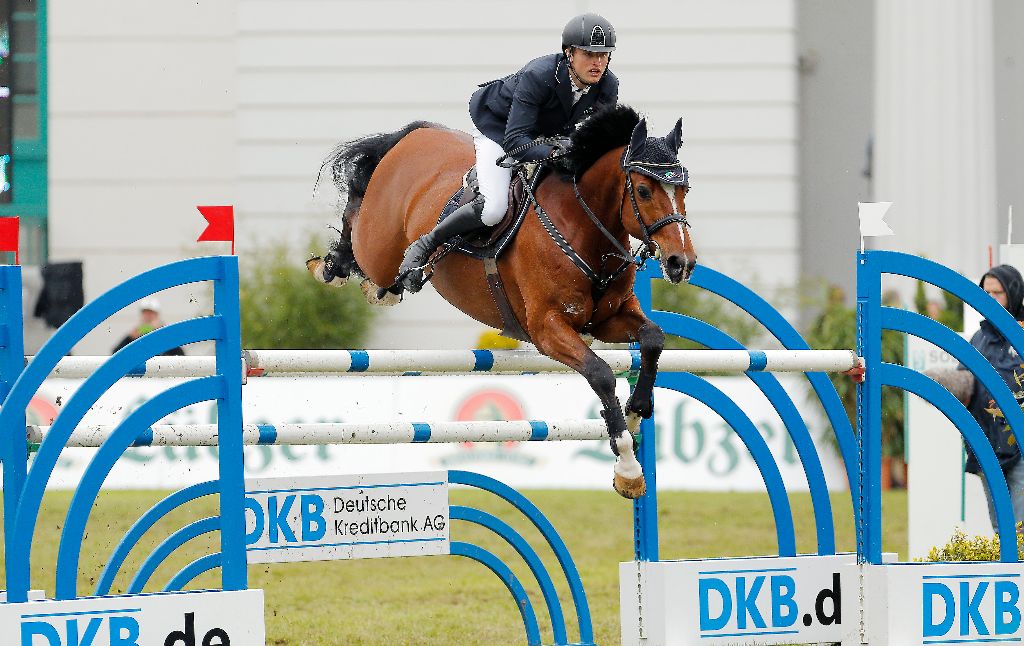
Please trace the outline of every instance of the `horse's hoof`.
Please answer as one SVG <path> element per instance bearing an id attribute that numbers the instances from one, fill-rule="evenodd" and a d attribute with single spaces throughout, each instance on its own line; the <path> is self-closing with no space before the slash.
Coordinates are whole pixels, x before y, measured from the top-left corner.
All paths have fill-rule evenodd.
<path id="1" fill-rule="evenodd" d="M 369 279 L 365 279 L 360 282 L 360 287 L 368 303 L 372 305 L 383 306 L 392 306 L 398 304 L 402 299 L 402 293 L 396 294 L 386 289 L 381 288 L 374 283 Z M 384 293 L 383 297 L 379 296 L 382 291 Z"/>
<path id="2" fill-rule="evenodd" d="M 328 276 L 326 270 L 326 263 L 322 258 L 314 256 L 306 261 L 306 268 L 314 277 L 318 281 L 326 284 L 339 287 L 346 284 L 347 278 L 332 275 Z"/>
<path id="3" fill-rule="evenodd" d="M 616 492 L 624 498 L 632 500 L 638 499 L 645 494 L 646 490 L 645 480 L 642 474 L 639 478 L 628 478 L 617 473 L 613 477 L 613 487 Z"/>

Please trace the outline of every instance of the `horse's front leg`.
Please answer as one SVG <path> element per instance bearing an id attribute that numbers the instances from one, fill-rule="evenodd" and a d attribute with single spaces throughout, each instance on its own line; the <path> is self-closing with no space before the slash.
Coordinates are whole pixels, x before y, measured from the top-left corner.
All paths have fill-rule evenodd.
<path id="1" fill-rule="evenodd" d="M 644 314 L 638 300 L 633 295 L 615 316 L 603 322 L 594 329 L 594 336 L 599 340 L 611 343 L 639 342 L 641 359 L 640 371 L 632 393 L 626 404 L 626 412 L 629 416 L 648 418 L 653 414 L 653 389 L 657 374 L 658 362 L 664 347 L 665 336 L 662 330 Z M 630 419 L 630 430 L 633 431 L 634 420 Z"/>
<path id="2" fill-rule="evenodd" d="M 631 499 L 639 498 L 645 491 L 645 483 L 641 466 L 636 459 L 632 435 L 626 432 L 626 422 L 618 399 L 615 394 L 616 378 L 610 366 L 593 352 L 582 339 L 578 331 L 561 312 L 547 312 L 540 321 L 532 322 L 529 326 L 534 343 L 542 353 L 569 366 L 584 376 L 600 400 L 602 407 L 601 413 L 606 423 L 612 450 L 617 457 L 614 469 L 613 487 L 623 497 Z"/>

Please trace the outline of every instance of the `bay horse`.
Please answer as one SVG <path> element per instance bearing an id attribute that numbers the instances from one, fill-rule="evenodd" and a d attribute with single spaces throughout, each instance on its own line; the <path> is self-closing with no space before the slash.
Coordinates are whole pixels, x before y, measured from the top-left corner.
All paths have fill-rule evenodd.
<path id="1" fill-rule="evenodd" d="M 637 498 L 646 491 L 642 470 L 635 457 L 633 439 L 641 417 L 650 417 L 653 410 L 653 387 L 664 338 L 662 330 L 645 316 L 633 291 L 637 263 L 629 249 L 629 236 L 642 241 L 641 261 L 650 254 L 659 258 L 665 277 L 674 284 L 689 279 L 697 260 L 685 214 L 685 196 L 689 186 L 687 173 L 677 159 L 682 140 L 681 119 L 667 137 L 648 137 L 646 122 L 631 107 L 619 105 L 592 115 L 572 133 L 568 150 L 528 196 L 532 202 L 518 232 L 496 264 L 513 314 L 539 351 L 582 374 L 600 399 L 613 453 L 617 456 L 612 487 L 626 498 Z M 340 144 L 324 162 L 340 192 L 347 196 L 340 238 L 332 244 L 333 263 L 326 279 L 336 285 L 352 274 L 364 277 L 364 291 L 371 302 L 399 300 L 403 291 L 394 283 L 406 246 L 431 229 L 475 160 L 472 139 L 468 134 L 426 122 L 414 122 L 399 131 L 374 135 Z M 436 290 L 458 309 L 486 325 L 501 329 L 504 321 L 489 288 L 481 260 L 454 251 L 435 261 L 431 280 Z M 595 354 L 581 336 L 584 332 L 607 343 L 639 342 L 641 361 L 638 379 L 623 412 L 615 393 L 616 378 L 611 368 Z M 323 281 L 324 261 L 313 257 L 306 266 Z"/>

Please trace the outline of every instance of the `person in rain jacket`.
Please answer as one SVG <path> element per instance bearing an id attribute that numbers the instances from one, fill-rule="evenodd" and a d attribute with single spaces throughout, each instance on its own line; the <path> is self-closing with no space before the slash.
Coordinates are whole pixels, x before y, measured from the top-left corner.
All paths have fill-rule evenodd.
<path id="1" fill-rule="evenodd" d="M 1007 482 L 1018 532 L 1022 531 L 1024 519 L 1024 465 L 1017 439 L 1009 428 L 1004 417 L 996 408 L 990 391 L 961 363 L 956 370 L 932 370 L 925 373 L 947 388 L 963 402 L 986 435 L 997 458 Z M 970 342 L 993 367 L 1015 395 L 1019 404 L 1024 398 L 1024 360 L 1000 331 L 989 320 L 983 320 Z M 1005 264 L 994 267 L 984 274 L 978 284 L 1019 322 L 1024 322 L 1024 280 L 1016 268 Z M 999 531 L 990 486 L 984 477 L 977 458 L 968 446 L 965 470 L 982 478 L 992 525 Z"/>

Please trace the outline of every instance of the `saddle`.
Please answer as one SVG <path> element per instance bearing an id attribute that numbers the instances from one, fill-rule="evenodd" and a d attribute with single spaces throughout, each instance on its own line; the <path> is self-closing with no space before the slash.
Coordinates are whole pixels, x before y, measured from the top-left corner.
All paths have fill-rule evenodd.
<path id="1" fill-rule="evenodd" d="M 465 236 L 456 243 L 453 250 L 482 260 L 489 259 L 497 259 L 515 236 L 525 216 L 528 206 L 522 175 L 515 172 L 510 185 L 507 210 L 501 220 L 495 225 Z M 475 165 L 464 176 L 462 185 L 448 201 L 438 219 L 438 224 L 458 208 L 470 202 L 478 196 L 480 189 Z M 530 180 L 531 190 L 535 189 L 542 173 L 535 171 Z"/>
<path id="2" fill-rule="evenodd" d="M 522 173 L 515 173 L 510 184 L 507 210 L 500 222 L 494 226 L 452 241 L 443 247 L 435 257 L 435 261 L 453 251 L 465 254 L 482 261 L 491 296 L 503 320 L 502 335 L 530 343 L 530 338 L 515 315 L 504 289 L 497 267 L 497 260 L 517 233 L 525 217 L 529 204 Z M 464 175 L 463 184 L 449 200 L 438 219 L 438 224 L 461 206 L 468 203 L 477 197 L 479 189 L 475 165 Z M 529 179 L 531 192 L 536 189 L 543 173 L 543 167 L 538 167 Z"/>

